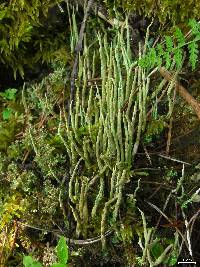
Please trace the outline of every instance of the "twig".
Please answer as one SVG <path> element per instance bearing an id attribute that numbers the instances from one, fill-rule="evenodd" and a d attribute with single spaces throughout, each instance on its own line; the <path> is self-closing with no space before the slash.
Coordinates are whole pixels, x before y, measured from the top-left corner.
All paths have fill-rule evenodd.
<path id="1" fill-rule="evenodd" d="M 155 205 L 150 202 L 146 201 L 144 202 L 146 202 L 157 211 L 171 224 L 173 225 L 173 223 L 171 219 L 163 212 Z M 187 245 L 188 251 L 189 249 L 188 243 L 184 236 L 180 231 L 178 228 L 178 227 L 175 226 L 176 231 L 178 232 L 182 239 L 183 240 L 184 240 L 186 247 Z"/>
<path id="2" fill-rule="evenodd" d="M 172 127 L 173 117 L 171 116 L 169 124 L 169 127 L 167 141 L 166 150 L 166 154 L 169 155 L 170 148 L 171 142 L 172 131 Z"/>
<path id="3" fill-rule="evenodd" d="M 149 161 L 150 165 L 152 165 L 151 157 L 150 156 L 145 145 L 143 145 L 143 148 L 148 161 Z"/>
<path id="4" fill-rule="evenodd" d="M 184 98 L 187 103 L 192 107 L 200 121 L 200 105 L 194 97 L 190 94 L 189 93 L 177 80 L 175 83 L 175 85 L 177 90 L 181 97 Z M 159 71 L 164 78 L 169 81 L 171 81 L 173 78 L 172 74 L 163 67 L 162 66 L 159 70 Z"/>
<path id="5" fill-rule="evenodd" d="M 163 211 L 162 212 L 164 212 L 169 202 L 169 201 L 173 194 L 176 194 L 178 191 L 179 190 L 184 178 L 184 171 L 185 167 L 183 163 L 182 174 L 182 176 L 179 181 L 178 180 L 177 187 L 175 189 L 171 190 L 171 191 L 168 196 L 165 202 L 163 207 Z M 156 225 L 155 229 L 156 231 L 160 223 L 160 221 L 162 217 L 162 213 L 161 214 Z M 157 209 L 158 211 L 158 208 Z"/>
<path id="6" fill-rule="evenodd" d="M 152 197 L 158 193 L 158 192 L 162 187 L 162 185 L 159 185 L 157 189 L 156 187 L 156 190 L 148 197 L 149 201 L 151 198 L 154 198 Z"/>
<path id="7" fill-rule="evenodd" d="M 190 233 L 190 237 L 191 236 L 193 229 L 194 223 L 197 218 L 198 214 L 199 216 L 200 210 L 200 208 L 192 217 L 187 224 L 186 228 L 185 237 L 186 235 L 186 239 Z M 183 244 L 183 239 L 182 242 L 180 246 L 180 251 L 181 251 Z M 191 228 L 190 226 L 191 224 Z M 191 252 L 191 250 L 189 251 Z M 191 255 L 191 253 L 189 254 Z"/>
<path id="8" fill-rule="evenodd" d="M 94 1 L 93 6 L 92 4 L 91 10 L 95 15 L 97 14 L 99 18 L 103 19 L 106 22 L 112 26 L 119 25 L 117 26 L 122 26 L 124 23 L 124 21 L 121 21 L 115 18 L 110 18 L 108 14 L 108 10 L 106 9 L 105 5 L 104 5 L 98 1 Z M 82 0 L 70 0 L 71 4 L 75 5 L 76 4 L 80 5 L 83 9 L 84 5 L 84 1 Z"/>
<path id="9" fill-rule="evenodd" d="M 187 165 L 193 165 L 191 164 L 190 163 L 179 160 L 172 157 L 170 157 L 166 155 L 162 154 L 158 154 L 158 156 L 172 161 Z"/>
<path id="10" fill-rule="evenodd" d="M 188 221 L 184 212 L 182 208 L 182 213 L 185 223 L 186 231 L 185 233 L 188 244 L 188 246 L 189 252 L 191 257 L 193 257 L 191 242 L 191 237 L 190 233 L 191 235 L 190 231 Z"/>
<path id="11" fill-rule="evenodd" d="M 171 144 L 172 130 L 173 121 L 173 117 L 172 114 L 170 119 L 169 126 L 168 135 L 166 149 L 166 154 L 169 155 L 170 146 Z M 175 87 L 173 98 L 173 104 L 174 106 L 176 95 L 176 89 Z"/>
<path id="12" fill-rule="evenodd" d="M 82 240 L 70 239 L 67 237 L 65 237 L 67 242 L 71 244 L 82 245 L 86 245 L 95 243 L 101 241 L 101 236 L 98 236 L 96 237 Z M 61 235 L 62 234 L 58 234 L 57 231 L 50 230 L 41 228 L 27 224 L 23 223 L 19 221 L 17 223 L 25 227 L 26 227 L 34 229 L 41 231 L 47 232 L 49 233 L 53 233 L 55 236 L 60 237 Z M 109 236 L 112 232 L 112 230 L 108 230 L 105 234 L 104 237 Z"/>

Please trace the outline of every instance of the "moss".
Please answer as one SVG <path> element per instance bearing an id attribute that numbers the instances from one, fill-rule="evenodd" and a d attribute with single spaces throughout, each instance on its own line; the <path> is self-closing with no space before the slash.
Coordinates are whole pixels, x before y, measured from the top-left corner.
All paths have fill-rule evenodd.
<path id="1" fill-rule="evenodd" d="M 171 20 L 174 24 L 178 24 L 181 22 L 186 22 L 189 18 L 193 18 L 200 19 L 200 2 L 191 0 L 186 1 L 176 0 L 175 1 L 169 0 L 114 0 L 116 1 L 108 0 L 104 1 L 110 10 L 110 13 L 114 6 L 118 10 L 125 10 L 129 12 L 137 12 L 142 15 L 151 18 L 157 16 L 162 23 Z"/>
<path id="2" fill-rule="evenodd" d="M 55 21 L 57 17 L 62 16 L 61 12 L 58 13 L 59 8 L 57 4 L 64 1 L 46 0 L 41 1 L 35 0 L 24 0 L 18 1 L 12 0 L 14 1 L 3 1 L 0 5 L 0 22 L 1 20 L 0 33 L 1 38 L 0 40 L 1 58 L 0 60 L 3 64 L 12 68 L 14 72 L 15 78 L 18 72 L 24 78 L 24 68 L 33 67 L 36 62 L 49 63 L 53 60 L 63 60 L 64 63 L 69 59 L 66 55 L 67 49 L 66 42 L 67 30 L 67 26 L 66 24 L 59 28 L 57 26 L 57 21 Z M 60 23 L 62 26 L 62 21 Z"/>

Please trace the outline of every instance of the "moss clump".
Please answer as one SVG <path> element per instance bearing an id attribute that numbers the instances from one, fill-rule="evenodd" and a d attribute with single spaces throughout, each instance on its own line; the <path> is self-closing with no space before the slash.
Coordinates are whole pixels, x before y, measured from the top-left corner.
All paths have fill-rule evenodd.
<path id="1" fill-rule="evenodd" d="M 173 1 L 169 0 L 147 0 L 149 1 L 143 0 L 114 0 L 116 1 L 109 0 L 105 0 L 106 5 L 110 10 L 111 13 L 114 6 L 118 10 L 126 10 L 130 12 L 136 12 L 147 17 L 155 17 L 155 16 L 159 18 L 160 22 L 165 22 L 169 20 L 173 21 L 175 25 L 176 24 L 187 21 L 191 17 L 196 19 L 200 18 L 200 2 L 191 0 L 185 1 L 177 0 Z"/>
<path id="2" fill-rule="evenodd" d="M 64 1 L 46 0 L 39 1 L 35 0 L 24 0 L 18 1 L 12 0 L 14 1 L 1 1 L 0 8 L 0 20 L 1 24 L 0 29 L 0 48 L 1 54 L 0 63 L 12 68 L 14 72 L 15 78 L 18 72 L 23 78 L 24 74 L 24 67 L 29 68 L 34 66 L 36 62 L 48 63 L 58 59 L 66 62 L 67 48 L 66 44 L 67 42 L 66 38 L 67 34 L 67 24 L 62 23 L 63 16 L 58 7 L 57 4 Z"/>

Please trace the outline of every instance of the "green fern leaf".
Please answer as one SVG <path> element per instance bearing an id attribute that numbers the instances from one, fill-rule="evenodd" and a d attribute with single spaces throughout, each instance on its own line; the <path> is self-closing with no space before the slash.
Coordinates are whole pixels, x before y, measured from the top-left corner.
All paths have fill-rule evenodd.
<path id="1" fill-rule="evenodd" d="M 164 53 L 163 46 L 160 44 L 158 44 L 156 48 L 157 48 L 158 54 L 159 55 L 161 56 L 165 54 Z"/>
<path id="2" fill-rule="evenodd" d="M 193 35 L 197 37 L 198 41 L 200 38 L 200 26 L 198 22 L 194 19 L 190 19 L 188 23 L 188 24 L 191 28 L 192 32 Z"/>
<path id="3" fill-rule="evenodd" d="M 157 56 L 157 66 L 160 67 L 161 67 L 163 61 L 162 56 L 161 58 L 158 54 Z"/>
<path id="4" fill-rule="evenodd" d="M 143 67 L 144 68 L 148 67 L 148 56 L 146 55 L 144 56 L 140 59 L 139 60 L 138 62 L 139 66 Z"/>
<path id="5" fill-rule="evenodd" d="M 183 46 L 185 43 L 185 38 L 183 32 L 179 29 L 181 28 L 176 27 L 175 34 L 175 36 L 177 40 L 179 46 Z"/>
<path id="6" fill-rule="evenodd" d="M 183 60 L 183 56 L 182 49 L 178 48 L 177 48 L 174 53 L 174 57 L 176 64 L 177 68 L 180 69 L 182 65 Z"/>
<path id="7" fill-rule="evenodd" d="M 157 60 L 157 56 L 156 49 L 154 48 L 150 48 L 149 55 L 149 62 L 151 67 L 152 67 L 156 64 Z"/>
<path id="8" fill-rule="evenodd" d="M 189 44 L 188 47 L 190 55 L 189 60 L 190 63 L 192 67 L 192 71 L 193 70 L 195 69 L 198 57 L 198 51 L 199 53 L 198 48 L 198 44 L 195 42 L 193 42 Z"/>
<path id="9" fill-rule="evenodd" d="M 156 47 L 157 53 L 157 65 L 160 67 L 162 64 L 163 58 L 162 58 L 164 54 L 163 46 L 160 44 L 159 43 Z"/>
<path id="10" fill-rule="evenodd" d="M 166 53 L 165 52 L 163 56 L 166 62 L 165 65 L 166 70 L 167 69 L 169 69 L 171 65 L 171 59 L 170 54 L 171 53 L 167 52 Z"/>
<path id="11" fill-rule="evenodd" d="M 169 53 L 172 52 L 172 51 L 174 47 L 173 40 L 171 37 L 172 36 L 165 36 L 165 41 L 167 53 L 168 51 Z"/>

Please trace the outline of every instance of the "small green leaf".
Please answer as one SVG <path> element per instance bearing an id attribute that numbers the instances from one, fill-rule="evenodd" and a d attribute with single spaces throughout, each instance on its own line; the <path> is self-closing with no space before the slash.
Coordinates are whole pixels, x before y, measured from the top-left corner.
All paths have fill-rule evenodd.
<path id="1" fill-rule="evenodd" d="M 149 55 L 149 59 L 151 63 L 152 68 L 156 63 L 157 59 L 157 53 L 155 52 L 157 52 L 155 48 L 150 48 Z"/>
<path id="2" fill-rule="evenodd" d="M 171 58 L 169 53 L 166 53 L 162 56 L 164 57 L 166 62 L 165 67 L 167 69 L 169 69 L 171 65 Z"/>
<path id="3" fill-rule="evenodd" d="M 37 261 L 34 261 L 31 267 L 43 267 L 41 263 Z"/>
<path id="4" fill-rule="evenodd" d="M 200 37 L 200 27 L 198 22 L 194 19 L 190 19 L 188 23 L 188 24 L 191 28 L 192 32 L 192 34 L 198 38 Z"/>
<path id="5" fill-rule="evenodd" d="M 193 70 L 195 69 L 198 58 L 198 52 L 199 54 L 198 48 L 198 44 L 194 42 L 193 42 L 189 44 L 188 47 L 190 55 L 189 60 L 192 67 L 192 71 Z"/>
<path id="6" fill-rule="evenodd" d="M 24 256 L 23 261 L 24 266 L 27 267 L 31 267 L 31 266 L 33 262 L 33 258 L 30 256 Z"/>
<path id="7" fill-rule="evenodd" d="M 52 267 L 66 267 L 66 264 L 60 263 L 55 263 L 50 266 Z"/>
<path id="8" fill-rule="evenodd" d="M 164 53 L 163 46 L 160 44 L 159 43 L 156 47 L 157 51 L 158 51 L 158 55 L 162 56 Z"/>
<path id="9" fill-rule="evenodd" d="M 181 208 L 183 209 L 187 208 L 188 204 L 192 202 L 192 201 L 193 200 L 189 199 L 185 201 L 181 204 Z"/>
<path id="10" fill-rule="evenodd" d="M 68 260 L 68 247 L 66 243 L 65 237 L 63 236 L 61 236 L 58 242 L 56 249 L 58 259 L 60 263 L 66 264 Z"/>
<path id="11" fill-rule="evenodd" d="M 164 52 L 163 47 L 161 44 L 159 44 L 156 46 L 157 54 L 157 65 L 160 67 L 162 64 Z"/>
<path id="12" fill-rule="evenodd" d="M 172 255 L 169 260 L 168 265 L 171 266 L 175 265 L 177 262 L 177 256 L 173 255 Z"/>
<path id="13" fill-rule="evenodd" d="M 162 254 L 164 250 L 163 246 L 159 243 L 156 243 L 152 246 L 151 251 L 151 252 L 155 259 L 159 258 L 161 254 Z"/>
<path id="14" fill-rule="evenodd" d="M 13 111 L 11 108 L 7 108 L 5 109 L 4 109 L 2 113 L 3 117 L 3 120 L 9 120 L 10 117 Z"/>
<path id="15" fill-rule="evenodd" d="M 176 253 L 172 253 L 169 257 L 164 263 L 168 265 L 166 266 L 174 266 L 177 262 L 178 258 L 177 260 L 177 256 Z"/>
<path id="16" fill-rule="evenodd" d="M 139 60 L 138 64 L 140 64 L 138 65 L 144 68 L 146 68 L 148 65 L 148 56 L 146 55 L 144 56 L 140 59 Z"/>
<path id="17" fill-rule="evenodd" d="M 177 48 L 174 53 L 174 58 L 176 63 L 177 69 L 180 69 L 182 65 L 183 61 L 182 50 L 178 48 Z"/>
<path id="18" fill-rule="evenodd" d="M 17 89 L 13 88 L 10 88 L 6 90 L 4 91 L 6 92 L 0 93 L 1 96 L 8 100 L 15 100 L 16 96 Z"/>
<path id="19" fill-rule="evenodd" d="M 180 46 L 183 46 L 185 43 L 185 39 L 184 35 L 180 29 L 181 28 L 176 27 L 175 34 L 176 38 L 178 42 L 179 47 Z"/>
<path id="20" fill-rule="evenodd" d="M 173 40 L 171 37 L 172 36 L 165 36 L 165 41 L 167 52 L 171 53 L 174 47 Z"/>
<path id="21" fill-rule="evenodd" d="M 158 54 L 156 61 L 157 59 L 157 66 L 160 67 L 161 67 L 163 59 L 162 61 L 162 59 Z"/>
<path id="22" fill-rule="evenodd" d="M 40 262 L 36 261 L 30 256 L 24 256 L 23 261 L 24 266 L 27 267 L 42 267 L 42 264 Z"/>

